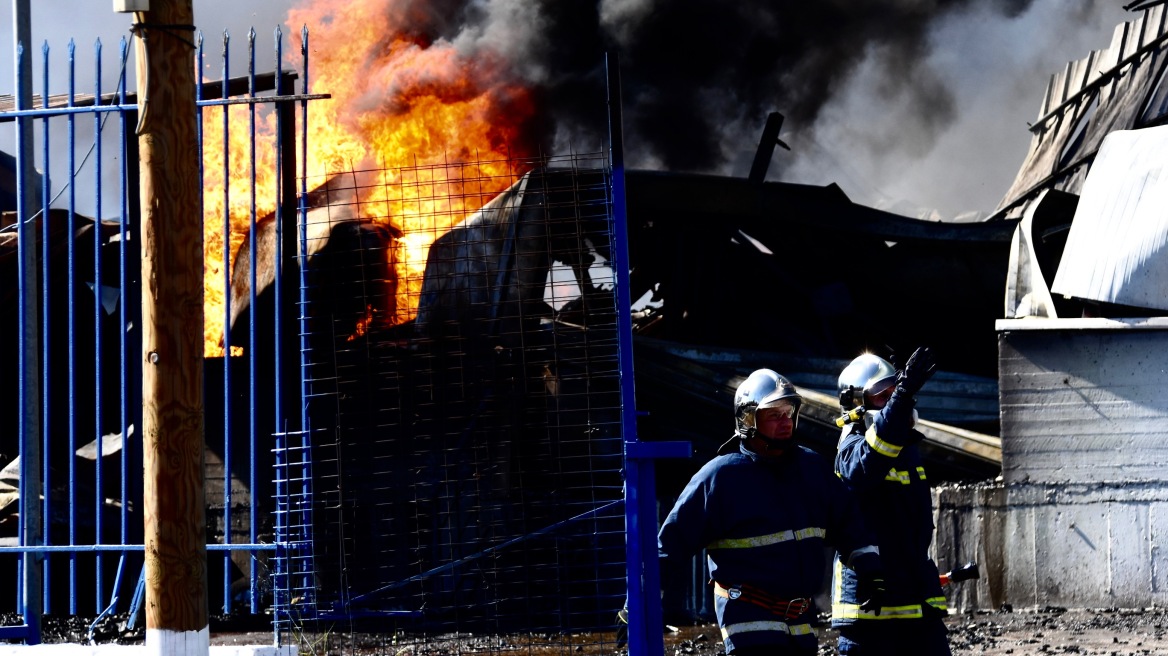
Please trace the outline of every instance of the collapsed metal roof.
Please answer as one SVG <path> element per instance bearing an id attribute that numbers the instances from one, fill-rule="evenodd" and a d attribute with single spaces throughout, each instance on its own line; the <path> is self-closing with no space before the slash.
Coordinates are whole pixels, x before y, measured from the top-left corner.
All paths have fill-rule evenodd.
<path id="1" fill-rule="evenodd" d="M 1163 256 L 1168 243 L 1168 142 L 1168 125 L 1139 131 L 1115 131 L 1106 138 L 1084 187 L 1052 287 L 1053 293 L 1107 303 L 1168 311 L 1164 290 L 1168 285 L 1168 259 Z"/>
<path id="2" fill-rule="evenodd" d="M 995 216 L 1018 216 L 1021 220 L 1012 243 L 1003 317 L 1076 318 L 1082 316 L 1153 316 L 1168 309 L 1161 293 L 1168 278 L 1161 254 L 1168 236 L 1168 214 L 1163 213 L 1165 125 L 1168 121 L 1168 11 L 1163 3 L 1145 4 L 1141 17 L 1116 27 L 1110 47 L 1069 63 L 1064 70 L 1051 77 L 1033 132 L 1029 154 Z"/>
<path id="3" fill-rule="evenodd" d="M 1168 15 L 1163 4 L 1145 7 L 1139 18 L 1117 25 L 1109 48 L 1092 51 L 1087 57 L 1067 63 L 1065 69 L 1051 76 L 1036 120 L 1031 127 L 1032 137 L 1028 153 L 1014 181 L 991 218 L 1021 217 L 1043 190 L 1052 189 L 1079 195 L 1086 175 L 1105 137 L 1113 131 L 1148 127 L 1168 122 L 1168 85 L 1164 81 L 1168 46 Z"/>

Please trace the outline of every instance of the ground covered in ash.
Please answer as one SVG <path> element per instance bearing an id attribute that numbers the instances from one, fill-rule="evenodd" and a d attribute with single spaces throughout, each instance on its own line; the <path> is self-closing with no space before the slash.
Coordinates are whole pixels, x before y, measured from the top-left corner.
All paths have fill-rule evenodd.
<path id="1" fill-rule="evenodd" d="M 1043 610 L 982 612 L 952 615 L 946 620 L 950 630 L 950 643 L 953 656 L 991 655 L 1068 654 L 1111 656 L 1168 656 L 1168 610 L 1128 610 L 1116 609 L 1070 610 L 1059 608 L 1048 608 Z M 666 634 L 666 656 L 713 656 L 722 652 L 716 625 L 696 627 L 678 627 L 678 631 Z M 837 656 L 834 631 L 820 628 L 820 656 Z"/>
<path id="2" fill-rule="evenodd" d="M 1072 610 L 1049 608 L 1043 610 L 983 612 L 953 615 L 947 619 L 953 656 L 989 655 L 1068 654 L 1110 656 L 1168 656 L 1168 610 L 1128 610 L 1116 609 Z M 305 633 L 299 636 L 300 654 L 371 656 L 438 656 L 456 654 L 516 652 L 544 656 L 627 656 L 627 650 L 617 648 L 613 633 L 589 633 L 560 636 L 550 634 L 494 637 L 457 635 L 434 636 L 421 639 L 404 635 L 394 636 L 348 632 L 334 626 L 329 632 Z M 689 626 L 665 627 L 665 656 L 716 656 L 723 653 L 718 627 L 708 623 Z M 837 656 L 834 633 L 827 628 L 820 628 L 820 656 Z M 239 635 L 219 634 L 212 637 L 213 644 L 238 644 Z"/>
<path id="3" fill-rule="evenodd" d="M 948 617 L 953 656 L 989 655 L 1068 654 L 1110 656 L 1168 656 L 1168 610 L 1134 610 L 1116 609 L 1072 610 L 1049 608 L 1037 611 L 1003 611 L 962 614 Z M 613 632 L 601 632 L 566 635 L 540 634 L 493 636 L 458 634 L 431 636 L 391 635 L 350 630 L 334 625 L 326 630 L 318 629 L 280 636 L 282 644 L 296 644 L 301 654 L 368 656 L 444 656 L 449 654 L 520 653 L 547 656 L 627 656 L 627 650 L 618 647 Z M 45 643 L 85 643 L 87 634 L 99 642 L 141 643 L 141 633 L 118 630 L 125 617 L 104 619 L 91 635 L 89 623 L 76 618 L 46 619 L 43 629 Z M 715 625 L 701 624 L 665 628 L 665 656 L 716 656 L 723 652 L 718 630 Z M 226 623 L 212 622 L 212 645 L 273 645 L 273 632 L 257 626 L 242 627 Z M 820 656 L 836 656 L 834 632 L 824 627 L 820 631 Z"/>
<path id="4" fill-rule="evenodd" d="M 1125 656 L 1130 655 L 1168 655 L 1168 609 L 1147 610 L 1107 609 L 1069 611 L 1061 608 L 1048 608 L 1039 611 L 979 613 L 951 616 L 948 621 L 950 628 L 950 643 L 954 654 L 1080 654 Z"/>

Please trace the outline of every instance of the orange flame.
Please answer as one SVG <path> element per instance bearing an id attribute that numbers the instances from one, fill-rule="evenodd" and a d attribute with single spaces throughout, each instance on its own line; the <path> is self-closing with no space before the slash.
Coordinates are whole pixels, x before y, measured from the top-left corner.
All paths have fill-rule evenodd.
<path id="1" fill-rule="evenodd" d="M 431 243 L 515 181 L 520 174 L 509 160 L 531 157 L 521 139 L 536 110 L 530 91 L 510 77 L 501 57 L 482 50 L 464 55 L 449 41 L 424 42 L 411 34 L 409 17 L 402 0 L 319 0 L 311 5 L 290 10 L 288 22 L 298 42 L 302 24 L 309 29 L 311 94 L 330 93 L 332 98 L 308 103 L 308 153 L 296 153 L 306 165 L 308 179 L 324 181 L 334 174 L 375 167 L 382 179 L 361 189 L 360 217 L 390 224 L 402 233 L 395 252 L 390 255 L 398 277 L 396 309 L 391 309 L 390 324 L 406 322 L 415 316 L 426 257 Z M 207 356 L 221 356 L 224 320 L 224 209 L 222 109 L 204 112 L 205 174 L 205 350 Z M 252 159 L 246 107 L 234 106 L 229 110 L 227 179 L 230 231 L 227 242 L 232 258 L 248 232 L 250 222 Z M 257 110 L 256 181 L 256 214 L 259 218 L 275 209 L 274 113 Z M 299 48 L 289 58 L 299 65 Z"/>
<path id="2" fill-rule="evenodd" d="M 374 309 L 371 305 L 367 305 L 364 317 L 357 322 L 355 328 L 355 332 L 348 337 L 346 341 L 351 341 L 366 334 L 369 327 L 373 320 L 375 314 Z"/>

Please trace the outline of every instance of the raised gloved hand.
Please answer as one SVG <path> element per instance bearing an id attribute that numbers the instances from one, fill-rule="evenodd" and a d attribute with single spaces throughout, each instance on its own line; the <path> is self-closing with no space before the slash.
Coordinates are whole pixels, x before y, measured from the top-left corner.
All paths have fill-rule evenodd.
<path id="1" fill-rule="evenodd" d="M 886 598 L 886 592 L 885 582 L 881 574 L 861 576 L 857 582 L 856 595 L 861 610 L 865 612 L 872 612 L 879 617 Z"/>
<path id="2" fill-rule="evenodd" d="M 915 396 L 923 386 L 933 375 L 936 369 L 936 363 L 931 350 L 927 347 L 920 347 L 914 351 L 902 369 L 898 370 L 897 391 L 910 396 Z"/>

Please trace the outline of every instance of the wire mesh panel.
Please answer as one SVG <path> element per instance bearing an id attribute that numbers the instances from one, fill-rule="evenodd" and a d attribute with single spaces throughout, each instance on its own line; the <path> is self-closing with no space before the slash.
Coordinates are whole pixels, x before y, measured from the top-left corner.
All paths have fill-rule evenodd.
<path id="1" fill-rule="evenodd" d="M 606 158 L 599 155 L 348 172 L 320 181 L 308 198 L 306 246 L 307 386 L 314 492 L 312 548 L 317 576 L 315 606 L 303 608 L 303 619 L 362 619 L 382 635 L 396 635 L 394 650 L 452 635 L 507 636 L 455 644 L 456 650 L 514 649 L 516 644 L 568 645 L 573 633 L 609 630 L 625 596 L 621 413 L 613 271 L 609 268 L 612 218 Z M 588 641 L 611 652 L 613 633 L 595 633 Z"/>

